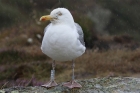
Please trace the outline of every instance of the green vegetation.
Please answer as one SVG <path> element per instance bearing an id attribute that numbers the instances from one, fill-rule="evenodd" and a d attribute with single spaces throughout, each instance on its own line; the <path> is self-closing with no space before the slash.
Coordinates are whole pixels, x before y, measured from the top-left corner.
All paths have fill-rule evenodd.
<path id="1" fill-rule="evenodd" d="M 0 0 L 0 21 L 1 19 L 0 26 L 0 73 L 2 73 L 0 76 L 0 87 L 8 81 L 8 84 L 3 87 L 7 87 L 12 86 L 13 82 L 22 79 L 27 79 L 29 82 L 33 76 L 37 81 L 46 81 L 50 79 L 51 62 L 50 58 L 43 54 L 40 48 L 42 40 L 44 33 L 44 28 L 49 22 L 40 23 L 39 20 L 40 16 L 48 14 L 52 10 L 57 7 L 64 7 L 68 8 L 71 12 L 74 18 L 75 22 L 80 24 L 84 32 L 85 41 L 87 49 L 86 53 L 82 56 L 76 59 L 76 69 L 75 67 L 76 78 L 81 79 L 85 78 L 111 76 L 132 76 L 139 75 L 140 70 L 139 66 L 140 56 L 139 39 L 140 41 L 140 26 L 139 28 L 140 22 L 140 2 L 137 0 L 127 0 L 123 1 L 119 0 L 80 0 L 82 1 L 74 0 L 60 0 L 60 2 L 53 0 L 41 0 L 43 1 L 37 0 Z M 94 10 L 98 5 L 102 11 L 106 9 L 111 12 L 111 16 L 109 16 L 109 20 L 107 25 L 104 30 L 108 32 L 105 36 L 103 32 L 99 34 L 96 30 L 96 25 L 92 18 L 88 16 L 88 11 Z M 58 62 L 56 68 L 56 81 L 60 82 L 70 80 L 72 72 L 71 69 L 71 62 Z M 102 17 L 101 20 L 105 20 Z M 29 39 L 33 41 L 29 42 Z M 102 12 L 102 16 L 104 16 Z"/>
<path id="2" fill-rule="evenodd" d="M 84 16 L 80 15 L 82 16 L 78 16 L 78 14 L 74 14 L 76 15 L 73 15 L 75 19 L 75 23 L 76 22 L 81 26 L 84 33 L 84 37 L 86 38 L 84 38 L 87 46 L 92 47 L 92 43 L 90 43 L 94 41 L 93 37 L 94 39 L 93 35 L 94 36 L 93 28 L 94 24 L 88 17 Z"/>
<path id="3" fill-rule="evenodd" d="M 6 5 L 2 3 L 0 3 L 0 20 L 1 20 L 0 24 L 0 28 L 12 25 L 14 23 L 18 20 L 18 16 L 20 16 L 20 12 L 15 8 L 11 6 Z M 14 11 L 13 12 L 13 10 L 14 10 Z"/>
<path id="4" fill-rule="evenodd" d="M 30 0 L 0 0 L 0 20 L 1 20 L 0 24 L 0 28 L 7 27 L 12 25 L 16 23 L 22 22 L 26 19 L 30 19 L 27 17 L 29 17 L 31 13 L 32 5 L 29 1 Z"/>
<path id="5" fill-rule="evenodd" d="M 120 33 L 120 34 L 125 33 L 130 33 L 130 34 L 134 32 L 137 33 L 137 30 L 140 30 L 140 17 L 139 19 L 140 15 L 140 5 L 139 7 L 140 1 L 136 0 L 131 1 L 133 0 L 126 1 L 126 0 L 125 1 L 119 0 L 105 0 L 107 1 L 102 0 L 98 0 L 98 3 L 102 5 L 102 7 L 106 8 L 110 10 L 111 10 L 112 14 L 112 16 L 110 24 L 109 24 L 107 29 L 108 29 L 111 34 L 115 34 Z M 140 32 L 140 31 L 138 32 L 139 34 Z"/>
<path id="6" fill-rule="evenodd" d="M 23 10 L 21 11 L 19 12 L 23 12 L 27 13 L 31 12 L 32 8 L 32 2 L 29 1 L 31 0 L 3 0 L 0 2 L 2 2 L 7 5 L 10 6 L 12 6 L 19 10 Z"/>
<path id="7" fill-rule="evenodd" d="M 0 55 L 0 64 L 10 64 L 11 62 L 14 63 L 20 62 L 24 62 L 26 58 L 26 61 L 43 60 L 45 60 L 47 57 L 44 55 L 36 55 L 30 54 L 26 52 L 21 50 L 11 49 L 4 49 L 2 50 L 1 48 Z"/>

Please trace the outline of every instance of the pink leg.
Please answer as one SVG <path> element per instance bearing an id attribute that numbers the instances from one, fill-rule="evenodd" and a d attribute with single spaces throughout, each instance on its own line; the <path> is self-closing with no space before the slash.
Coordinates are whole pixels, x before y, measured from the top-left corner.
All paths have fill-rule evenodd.
<path id="1" fill-rule="evenodd" d="M 82 86 L 74 80 L 71 81 L 63 84 L 63 86 L 65 86 L 69 88 L 81 88 Z"/>
<path id="2" fill-rule="evenodd" d="M 73 72 L 72 70 L 73 74 L 72 72 L 73 76 L 72 74 L 72 80 L 69 82 L 63 84 L 63 86 L 65 86 L 69 88 L 81 88 L 82 86 L 78 83 L 75 81 L 74 70 L 75 65 L 73 60 L 71 61 L 73 62 L 72 65 Z"/>
<path id="3" fill-rule="evenodd" d="M 53 70 L 51 70 L 51 77 L 50 81 L 43 85 L 41 86 L 44 87 L 49 88 L 54 87 L 58 85 L 55 81 L 55 61 L 53 61 L 52 66 Z"/>

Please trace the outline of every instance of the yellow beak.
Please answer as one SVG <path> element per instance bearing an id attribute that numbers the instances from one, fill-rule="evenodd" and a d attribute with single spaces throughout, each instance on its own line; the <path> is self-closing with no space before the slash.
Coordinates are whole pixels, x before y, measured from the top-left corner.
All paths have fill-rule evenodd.
<path id="1" fill-rule="evenodd" d="M 46 16 L 42 16 L 40 19 L 40 21 L 45 21 L 54 19 L 51 17 L 53 16 L 48 15 L 44 15 Z"/>

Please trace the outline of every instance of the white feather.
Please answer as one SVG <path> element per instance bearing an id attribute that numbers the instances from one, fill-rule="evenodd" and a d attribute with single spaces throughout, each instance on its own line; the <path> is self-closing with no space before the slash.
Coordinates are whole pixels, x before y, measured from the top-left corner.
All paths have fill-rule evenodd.
<path id="1" fill-rule="evenodd" d="M 60 8 L 56 9 L 51 12 L 51 16 L 55 17 L 57 16 L 57 18 L 57 20 L 50 21 L 52 22 L 46 30 L 44 36 L 42 43 L 41 49 L 43 52 L 45 54 L 54 60 L 59 61 L 69 61 L 74 59 L 82 55 L 85 51 L 85 46 L 81 44 L 78 38 L 79 38 L 79 35 L 76 28 L 75 23 L 72 16 L 68 10 L 64 8 Z M 58 16 L 57 15 L 58 12 L 60 12 L 63 14 L 60 16 Z"/>

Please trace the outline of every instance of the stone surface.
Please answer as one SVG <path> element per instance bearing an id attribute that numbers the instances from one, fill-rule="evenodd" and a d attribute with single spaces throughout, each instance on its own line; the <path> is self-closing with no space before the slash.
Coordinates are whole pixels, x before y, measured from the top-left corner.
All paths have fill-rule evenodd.
<path id="1" fill-rule="evenodd" d="M 78 80 L 78 81 L 82 86 L 82 88 L 78 89 L 69 89 L 65 87 L 60 84 L 56 87 L 51 88 L 49 89 L 42 87 L 38 86 L 30 87 L 13 87 L 0 90 L 0 93 L 140 93 L 140 78 L 126 77 L 106 77 L 104 78 L 96 78 L 84 80 Z"/>

